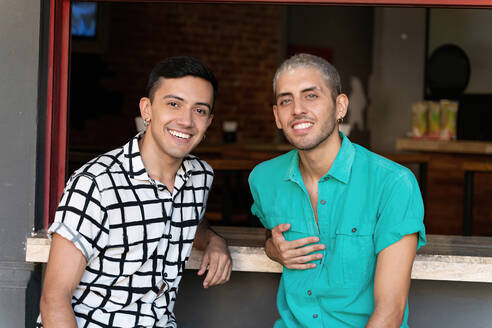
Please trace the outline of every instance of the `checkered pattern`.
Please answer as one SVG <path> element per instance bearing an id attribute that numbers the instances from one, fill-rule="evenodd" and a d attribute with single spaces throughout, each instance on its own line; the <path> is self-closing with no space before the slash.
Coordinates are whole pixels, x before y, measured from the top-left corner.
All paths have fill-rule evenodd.
<path id="1" fill-rule="evenodd" d="M 73 242 L 87 259 L 87 267 L 72 298 L 72 304 L 79 327 L 176 327 L 173 309 L 181 276 L 190 253 L 197 227 L 205 211 L 206 202 L 213 178 L 213 171 L 208 164 L 191 155 L 185 158 L 177 173 L 172 195 L 163 184 L 150 178 L 145 169 L 139 152 L 138 141 L 141 135 L 137 136 L 120 148 L 95 158 L 74 173 L 68 182 L 56 213 L 55 220 L 48 231 L 56 233 Z M 43 327 L 38 317 L 38 327 Z"/>

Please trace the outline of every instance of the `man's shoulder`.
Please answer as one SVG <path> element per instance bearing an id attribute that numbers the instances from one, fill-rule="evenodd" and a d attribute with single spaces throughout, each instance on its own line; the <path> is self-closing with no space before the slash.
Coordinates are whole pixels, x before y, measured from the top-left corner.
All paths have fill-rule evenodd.
<path id="1" fill-rule="evenodd" d="M 263 179 L 269 179 L 265 181 L 273 181 L 281 179 L 285 177 L 287 171 L 290 166 L 294 156 L 297 156 L 297 150 L 293 150 L 269 160 L 263 162 L 255 166 L 250 175 L 250 180 Z"/>
<path id="2" fill-rule="evenodd" d="M 94 158 L 89 161 L 76 170 L 75 170 L 70 179 L 71 180 L 77 177 L 84 176 L 90 179 L 95 181 L 108 174 L 114 171 L 122 171 L 121 158 L 123 155 L 123 151 L 122 147 L 109 151 Z"/>
<path id="3" fill-rule="evenodd" d="M 391 160 L 381 155 L 367 149 L 359 145 L 355 144 L 354 145 L 356 152 L 356 158 L 354 162 L 359 169 L 362 168 L 369 171 L 374 176 L 386 180 L 390 179 L 391 180 L 402 178 L 414 178 L 412 171 L 406 167 Z"/>

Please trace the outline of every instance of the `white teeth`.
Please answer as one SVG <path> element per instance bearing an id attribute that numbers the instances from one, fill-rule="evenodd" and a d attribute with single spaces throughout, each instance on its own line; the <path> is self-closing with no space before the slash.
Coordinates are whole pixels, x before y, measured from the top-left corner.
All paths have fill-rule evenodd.
<path id="1" fill-rule="evenodd" d="M 303 123 L 295 125 L 294 126 L 293 128 L 297 130 L 300 129 L 304 129 L 312 126 L 314 124 L 312 123 Z"/>
<path id="2" fill-rule="evenodd" d="M 179 138 L 188 139 L 192 136 L 191 135 L 176 131 L 172 130 L 169 130 L 169 132 L 170 134 Z"/>

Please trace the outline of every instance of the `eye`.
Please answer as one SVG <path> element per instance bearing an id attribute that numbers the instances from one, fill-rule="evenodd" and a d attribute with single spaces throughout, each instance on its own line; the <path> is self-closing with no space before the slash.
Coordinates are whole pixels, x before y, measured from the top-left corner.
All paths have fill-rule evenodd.
<path id="1" fill-rule="evenodd" d="M 318 97 L 319 96 L 313 93 L 308 93 L 310 94 L 307 94 L 306 98 L 309 99 L 317 99 Z"/>
<path id="2" fill-rule="evenodd" d="M 293 101 L 289 98 L 283 98 L 285 99 L 281 99 L 279 102 L 280 107 L 281 106 L 285 106 L 291 103 Z"/>
<path id="3" fill-rule="evenodd" d="M 171 107 L 175 107 L 175 108 L 179 107 L 179 104 L 177 102 L 173 101 L 169 101 L 167 104 Z"/>
<path id="4" fill-rule="evenodd" d="M 204 116 L 208 115 L 208 110 L 203 108 L 195 108 L 195 110 L 199 115 Z"/>

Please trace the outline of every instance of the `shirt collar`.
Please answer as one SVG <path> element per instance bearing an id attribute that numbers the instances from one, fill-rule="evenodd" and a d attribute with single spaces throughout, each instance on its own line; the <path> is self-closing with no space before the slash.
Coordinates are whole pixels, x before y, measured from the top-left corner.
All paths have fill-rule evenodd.
<path id="1" fill-rule="evenodd" d="M 328 173 L 320 179 L 321 181 L 326 180 L 329 176 L 345 184 L 349 182 L 353 162 L 355 155 L 355 147 L 345 135 L 341 132 L 338 133 L 342 139 L 342 144 L 340 149 Z M 300 184 L 303 181 L 299 166 L 299 154 L 297 149 L 295 149 L 289 165 L 285 179 L 293 181 Z"/>
<path id="2" fill-rule="evenodd" d="M 180 177 L 185 181 L 191 176 L 193 171 L 197 169 L 195 166 L 194 161 L 191 160 L 195 157 L 191 156 L 193 155 L 187 155 L 183 160 L 181 165 L 176 174 Z"/>
<path id="3" fill-rule="evenodd" d="M 340 149 L 329 171 L 323 178 L 324 179 L 329 176 L 346 184 L 349 182 L 353 163 L 355 155 L 355 147 L 347 137 L 341 132 L 339 132 L 340 136 L 342 139 L 342 144 Z"/>
<path id="4" fill-rule="evenodd" d="M 139 141 L 143 136 L 145 132 L 140 132 L 126 144 L 123 147 L 123 166 L 124 168 L 132 179 L 149 181 L 151 179 L 147 173 L 141 155 L 139 147 Z M 190 155 L 184 158 L 176 174 L 186 181 L 191 174 L 196 169 L 194 163 L 190 160 L 194 157 Z"/>

